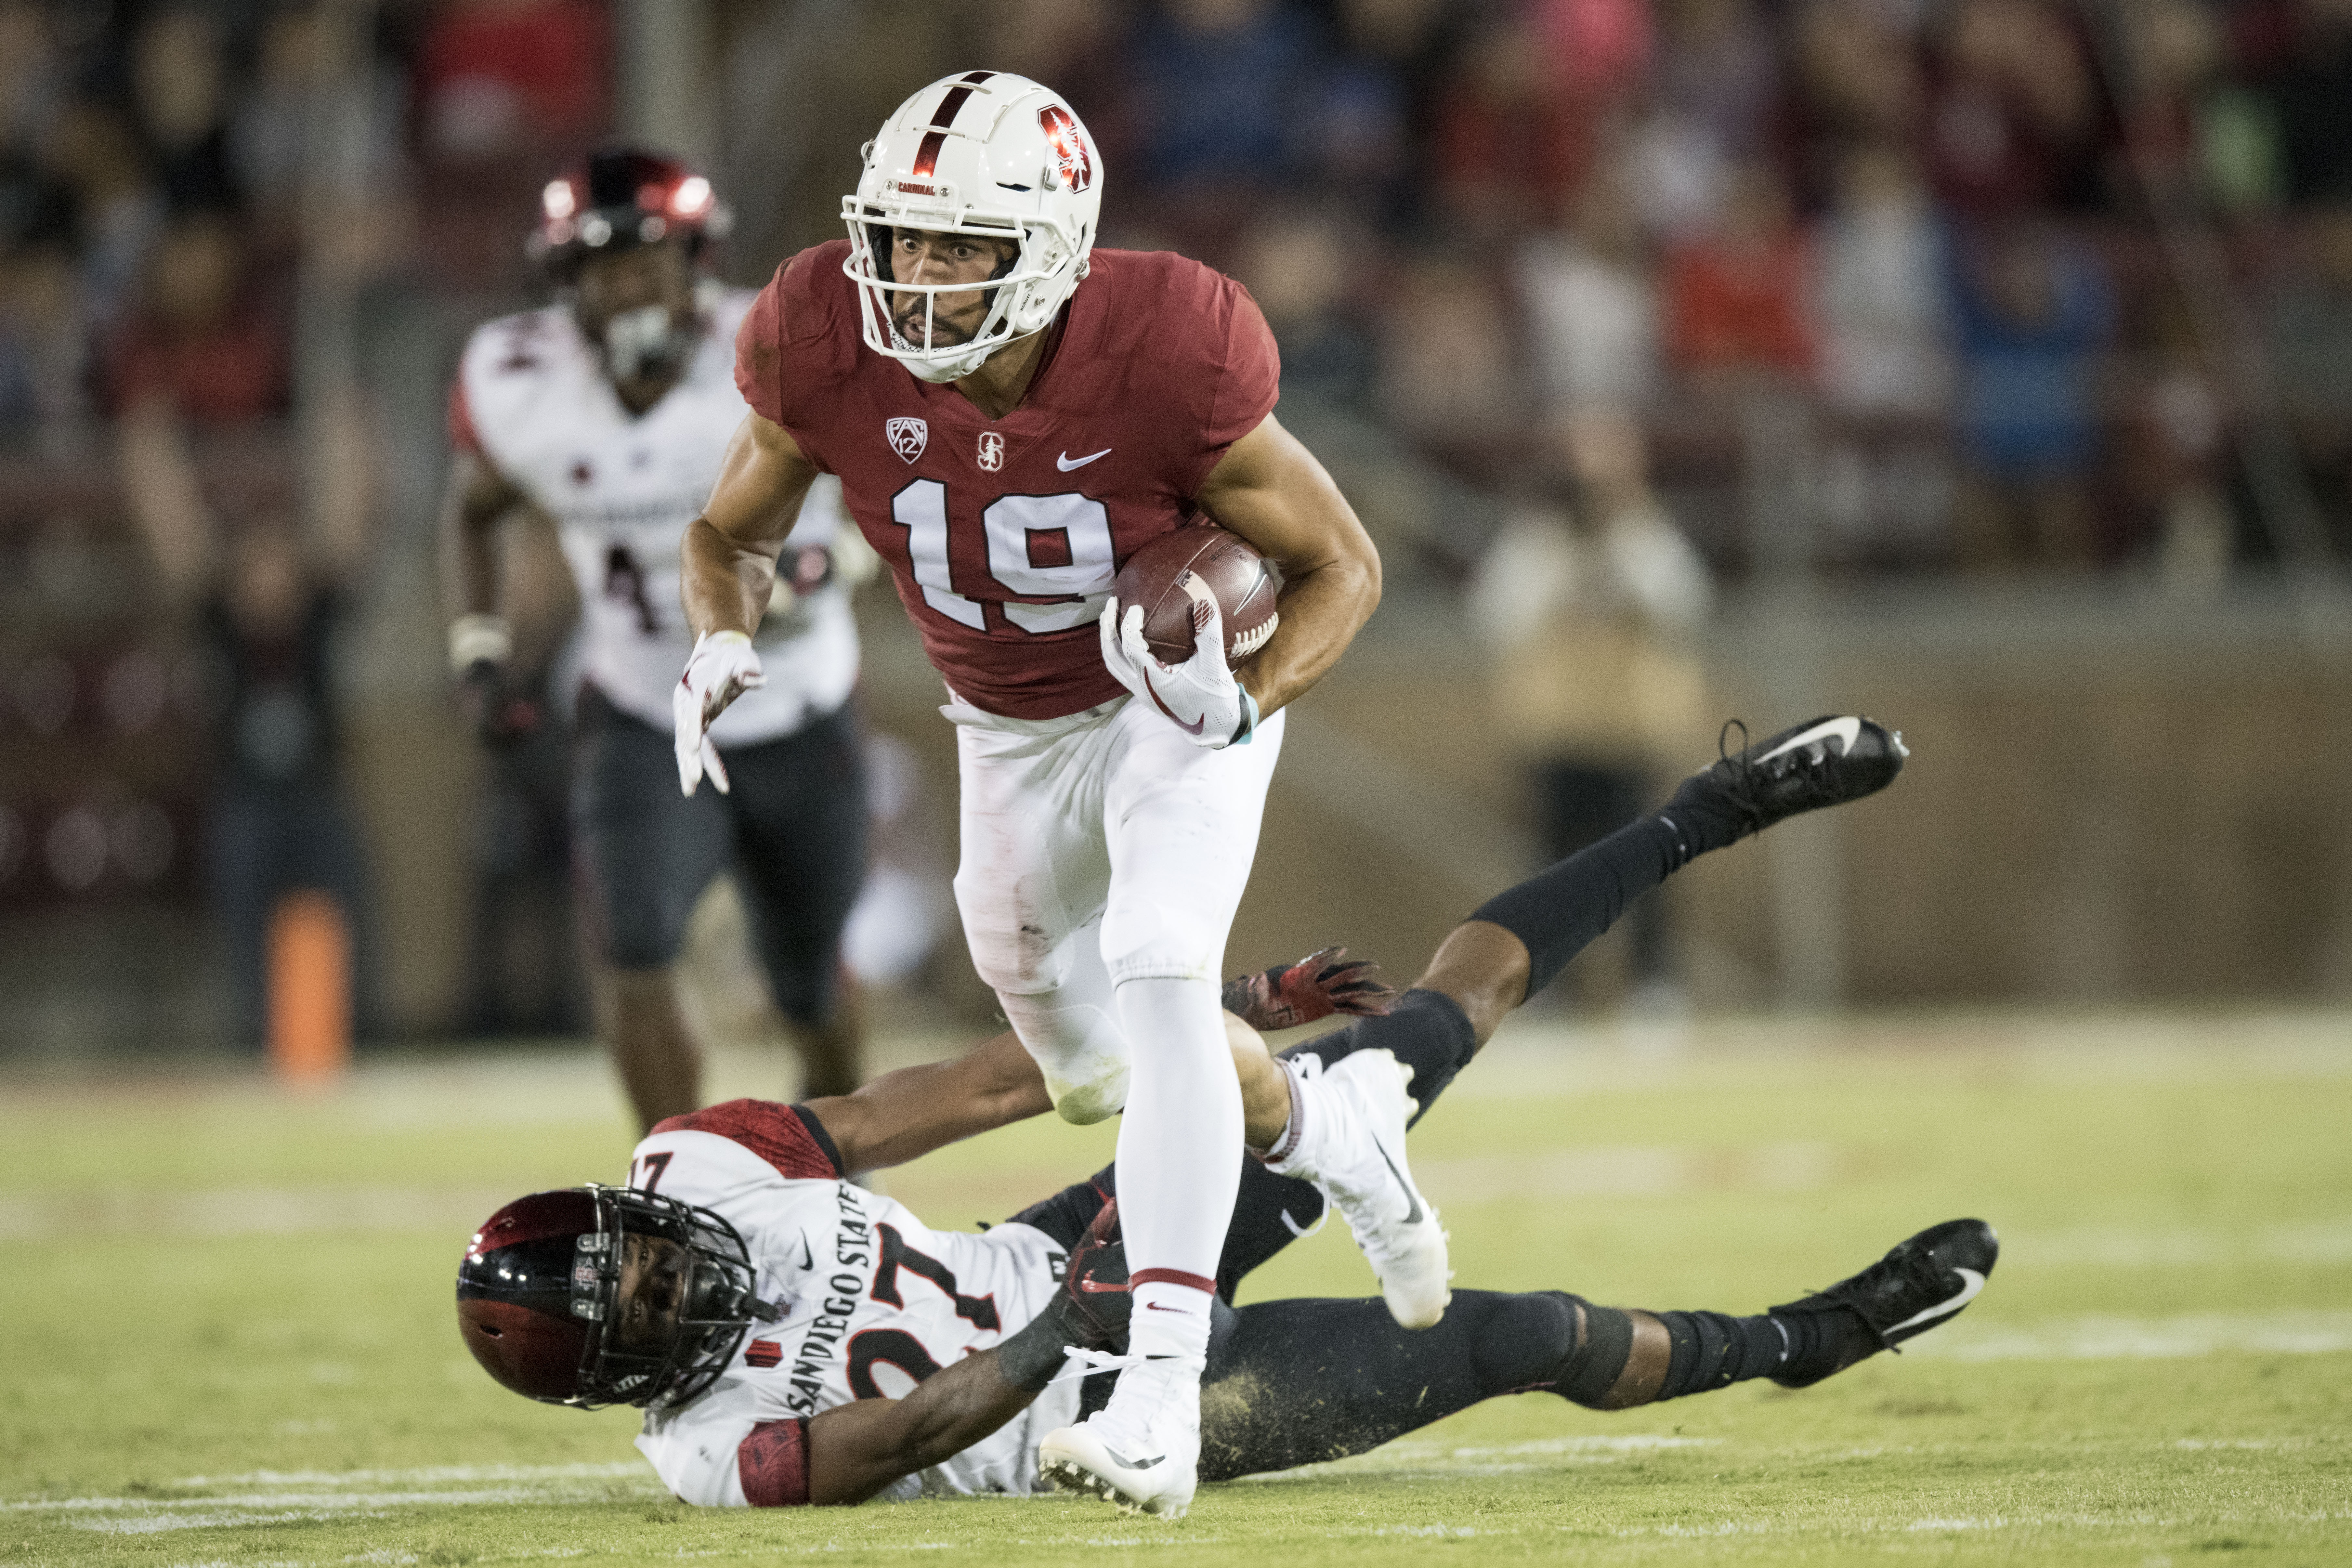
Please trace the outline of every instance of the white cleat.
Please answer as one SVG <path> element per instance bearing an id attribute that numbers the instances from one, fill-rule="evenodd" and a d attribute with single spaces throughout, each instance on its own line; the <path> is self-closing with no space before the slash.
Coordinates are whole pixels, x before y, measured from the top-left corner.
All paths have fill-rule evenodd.
<path id="1" fill-rule="evenodd" d="M 1046 1434 L 1039 1445 L 1040 1477 L 1055 1489 L 1097 1497 L 1127 1510 L 1173 1520 L 1185 1515 L 1196 1491 L 1199 1452 L 1199 1361 L 1178 1358 L 1133 1359 L 1121 1373 L 1110 1405 L 1084 1422 Z"/>
<path id="2" fill-rule="evenodd" d="M 1383 1298 L 1397 1323 L 1408 1329 L 1424 1329 L 1438 1323 L 1450 1301 L 1447 1236 L 1412 1181 L 1406 1155 L 1406 1123 L 1417 1104 L 1405 1090 L 1412 1070 L 1385 1049 L 1354 1051 L 1320 1073 L 1321 1099 L 1338 1124 L 1322 1128 L 1312 1177 L 1344 1218 L 1381 1283 Z"/>

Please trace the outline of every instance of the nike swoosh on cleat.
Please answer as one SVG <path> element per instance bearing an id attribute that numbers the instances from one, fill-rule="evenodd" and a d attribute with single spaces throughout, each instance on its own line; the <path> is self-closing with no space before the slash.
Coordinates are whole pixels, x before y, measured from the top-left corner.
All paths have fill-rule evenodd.
<path id="1" fill-rule="evenodd" d="M 1417 1195 L 1398 1169 L 1384 1149 L 1374 1140 L 1375 1145 L 1399 1184 L 1407 1194 L 1409 1204 L 1409 1212 L 1403 1223 L 1409 1226 L 1420 1223 L 1423 1216 L 1423 1211 Z"/>
<path id="2" fill-rule="evenodd" d="M 1884 1332 L 1889 1335 L 1958 1311 L 1976 1297 L 1987 1284 L 1987 1276 L 1967 1268 L 1957 1268 L 1953 1270 L 1963 1281 L 1963 1289 L 1952 1298 L 1923 1310 L 1904 1321 L 1892 1326 Z"/>
<path id="3" fill-rule="evenodd" d="M 1087 465 L 1108 454 L 1114 448 L 1107 448 L 1081 458 L 1072 459 L 1065 452 L 1057 456 L 1056 466 L 1060 471 L 1068 472 Z"/>
<path id="4" fill-rule="evenodd" d="M 1124 1468 L 1140 1470 L 1155 1468 L 1164 1460 L 1165 1455 L 1152 1457 L 1139 1460 L 1127 1458 L 1106 1446 L 1104 1449 L 1105 1455 Z"/>
<path id="5" fill-rule="evenodd" d="M 1159 696 L 1147 673 L 1143 678 L 1147 691 L 1150 694 L 1155 704 L 1171 721 L 1190 734 L 1200 735 L 1205 725 L 1205 713 L 1198 720 L 1188 723 L 1177 717 Z"/>
<path id="6" fill-rule="evenodd" d="M 1836 738 L 1840 742 L 1839 755 L 1850 754 L 1858 739 L 1862 721 L 1853 715 L 1827 720 L 1795 736 L 1757 760 L 1759 764 L 1822 739 Z"/>

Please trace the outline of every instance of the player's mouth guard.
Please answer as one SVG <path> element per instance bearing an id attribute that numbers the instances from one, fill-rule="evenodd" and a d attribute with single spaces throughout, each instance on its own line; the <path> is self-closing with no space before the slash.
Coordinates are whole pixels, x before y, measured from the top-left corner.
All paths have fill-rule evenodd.
<path id="1" fill-rule="evenodd" d="M 681 323 L 677 313 L 668 305 L 654 304 L 617 313 L 605 323 L 601 335 L 608 367 L 616 380 L 628 381 L 667 371 L 684 360 L 691 347 L 694 332 L 691 322 Z"/>

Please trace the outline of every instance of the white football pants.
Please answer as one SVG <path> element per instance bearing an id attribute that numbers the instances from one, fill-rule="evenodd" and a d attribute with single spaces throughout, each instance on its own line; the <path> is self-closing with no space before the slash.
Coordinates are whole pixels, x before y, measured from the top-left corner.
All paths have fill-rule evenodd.
<path id="1" fill-rule="evenodd" d="M 1003 719 L 956 700 L 940 710 L 959 726 L 961 850 L 954 889 L 976 971 L 996 991 L 1010 1023 L 1040 1067 L 1059 1114 L 1073 1122 L 1094 1122 L 1119 1110 L 1127 1098 L 1129 1052 L 1113 994 L 1118 983 L 1144 979 L 1198 980 L 1216 987 L 1231 921 L 1253 863 L 1265 793 L 1280 751 L 1284 715 L 1268 718 L 1247 745 L 1212 751 L 1196 746 L 1157 711 L 1124 698 L 1077 715 L 1040 722 Z M 1227 1074 L 1221 1032 L 1215 1053 Z"/>

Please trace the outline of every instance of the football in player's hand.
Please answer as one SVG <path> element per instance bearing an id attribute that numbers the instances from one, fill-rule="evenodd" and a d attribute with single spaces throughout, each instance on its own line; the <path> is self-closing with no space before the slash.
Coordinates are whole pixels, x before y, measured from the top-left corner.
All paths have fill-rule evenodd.
<path id="1" fill-rule="evenodd" d="M 1196 646 L 1193 625 L 1194 602 L 1186 580 L 1194 577 L 1214 596 L 1221 612 L 1228 667 L 1238 667 L 1265 645 L 1278 622 L 1276 603 L 1278 583 L 1275 569 L 1253 545 L 1222 527 L 1205 523 L 1181 528 L 1150 542 L 1129 559 L 1117 576 L 1112 592 L 1122 608 L 1139 605 L 1144 611 L 1142 636 L 1153 657 L 1171 666 L 1190 660 Z"/>

